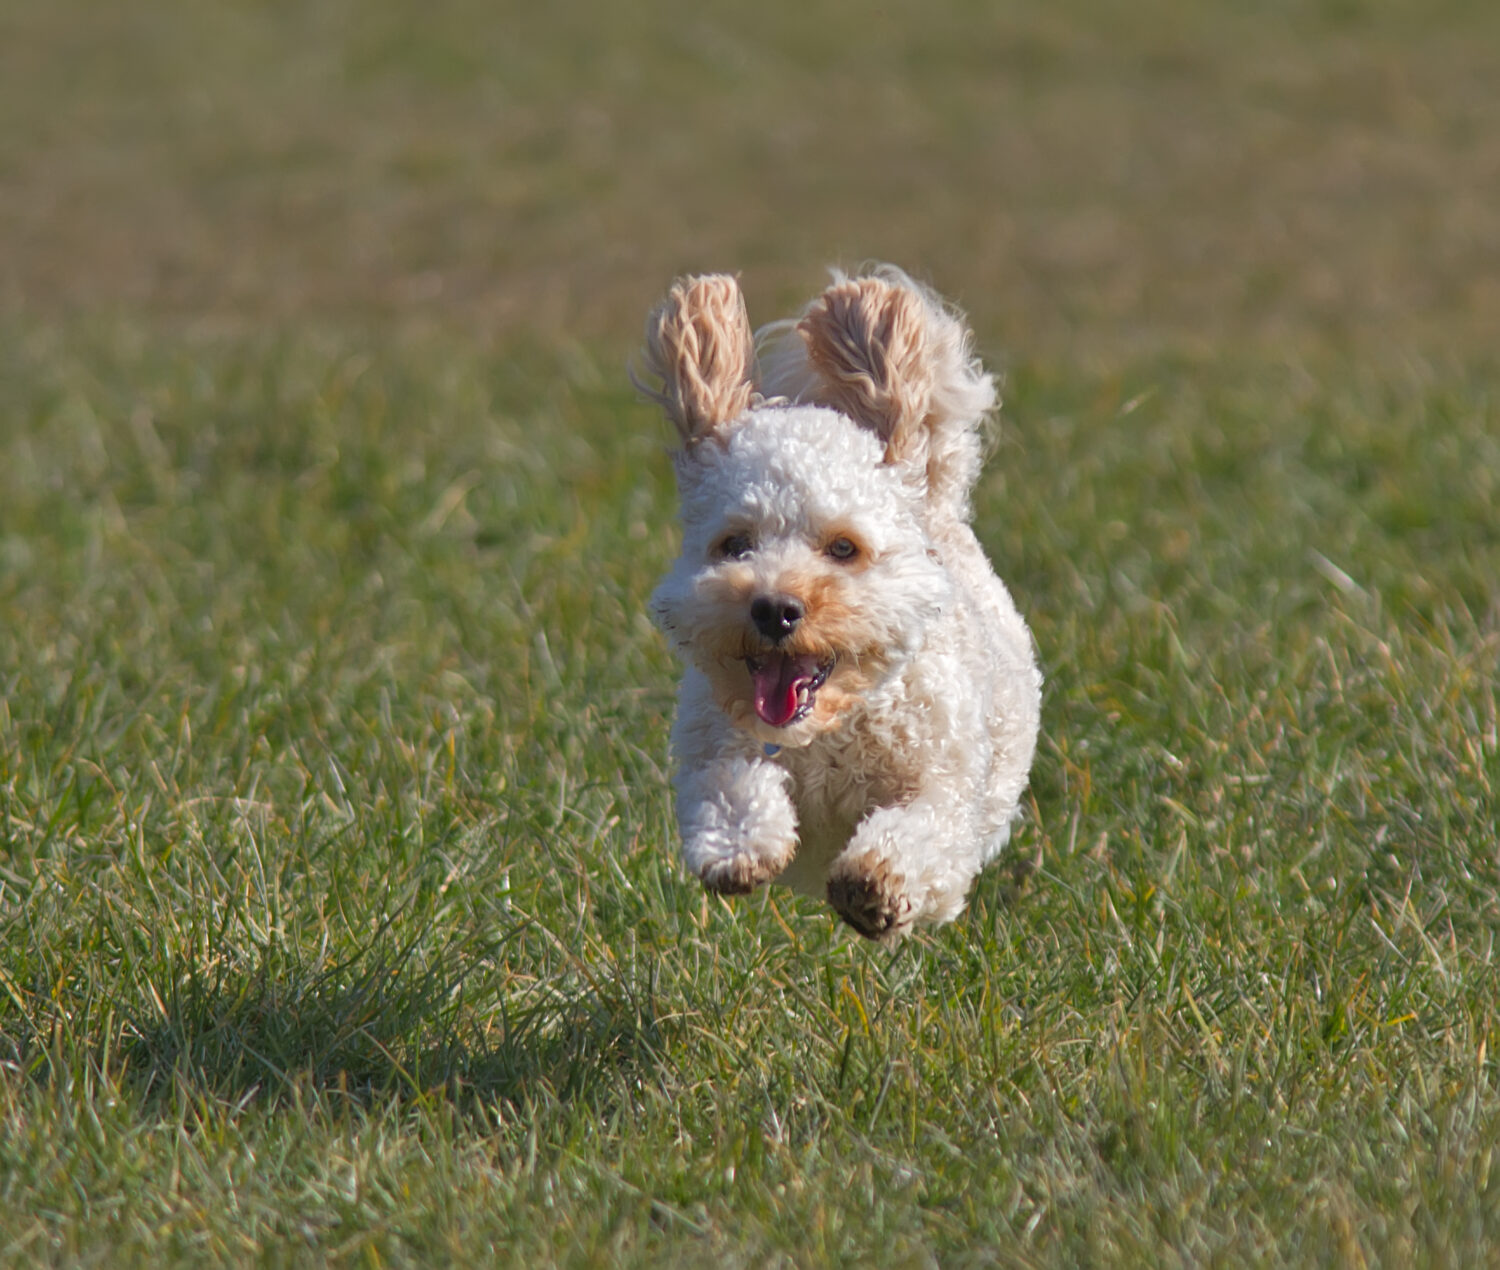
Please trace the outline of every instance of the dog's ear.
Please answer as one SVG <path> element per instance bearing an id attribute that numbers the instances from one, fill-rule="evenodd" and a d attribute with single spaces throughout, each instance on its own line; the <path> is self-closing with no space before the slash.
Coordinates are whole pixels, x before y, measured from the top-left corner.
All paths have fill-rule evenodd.
<path id="1" fill-rule="evenodd" d="M 929 344 L 927 306 L 920 294 L 910 287 L 897 285 L 880 275 L 836 280 L 809 308 L 797 327 L 805 343 L 810 366 L 821 382 L 818 398 L 874 431 L 885 441 L 887 463 L 920 458 L 933 394 L 933 359 Z"/>
<path id="2" fill-rule="evenodd" d="M 754 342 L 738 280 L 725 274 L 681 278 L 649 316 L 646 325 L 644 358 L 646 371 L 661 382 L 660 390 L 637 382 L 644 392 L 658 402 L 677 428 L 685 445 L 718 434 L 748 409 L 753 392 Z"/>

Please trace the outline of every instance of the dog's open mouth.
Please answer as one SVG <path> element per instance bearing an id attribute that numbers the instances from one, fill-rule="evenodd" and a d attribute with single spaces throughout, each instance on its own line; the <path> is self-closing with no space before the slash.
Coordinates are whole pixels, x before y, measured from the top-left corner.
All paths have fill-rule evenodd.
<path id="1" fill-rule="evenodd" d="M 834 666 L 833 658 L 824 659 L 814 654 L 792 655 L 774 651 L 745 657 L 752 680 L 756 713 L 763 722 L 775 727 L 785 727 L 804 718 L 813 708 L 816 692 L 826 681 Z"/>

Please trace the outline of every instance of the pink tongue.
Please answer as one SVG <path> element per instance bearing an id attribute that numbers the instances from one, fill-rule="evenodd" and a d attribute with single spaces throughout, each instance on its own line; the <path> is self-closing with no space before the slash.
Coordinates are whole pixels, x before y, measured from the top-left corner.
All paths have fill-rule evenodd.
<path id="1" fill-rule="evenodd" d="M 791 721 L 799 709 L 799 688 L 813 680 L 818 672 L 818 659 L 813 656 L 790 657 L 773 653 L 767 657 L 760 667 L 751 671 L 755 694 L 755 710 L 762 720 L 774 727 L 782 727 Z"/>

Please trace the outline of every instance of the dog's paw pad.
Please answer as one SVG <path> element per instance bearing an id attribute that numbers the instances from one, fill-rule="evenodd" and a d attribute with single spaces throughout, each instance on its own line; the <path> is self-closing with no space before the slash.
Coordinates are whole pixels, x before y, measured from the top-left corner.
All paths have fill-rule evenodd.
<path id="1" fill-rule="evenodd" d="M 902 889 L 901 880 L 880 869 L 867 872 L 842 873 L 830 879 L 827 886 L 828 901 L 841 917 L 862 936 L 876 941 L 889 943 L 900 939 L 909 929 L 911 922 L 911 904 Z"/>

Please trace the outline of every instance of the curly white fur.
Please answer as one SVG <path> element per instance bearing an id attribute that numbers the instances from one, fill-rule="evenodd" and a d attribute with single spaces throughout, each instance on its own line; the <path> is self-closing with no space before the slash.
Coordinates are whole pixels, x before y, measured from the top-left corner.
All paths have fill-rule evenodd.
<path id="1" fill-rule="evenodd" d="M 972 355 L 970 335 L 958 315 L 898 270 L 886 267 L 854 279 L 838 275 L 798 322 L 777 324 L 761 334 L 758 379 L 744 358 L 701 356 L 703 347 L 742 347 L 743 312 L 734 280 L 718 276 L 679 283 L 648 322 L 649 366 L 664 382 L 658 394 L 685 439 L 677 460 L 683 530 L 682 554 L 653 597 L 653 613 L 687 665 L 673 737 L 679 822 L 686 866 L 712 889 L 733 894 L 774 879 L 827 898 L 847 921 L 870 938 L 897 940 L 917 922 L 948 922 L 961 911 L 975 875 L 1007 842 L 1028 777 L 1039 724 L 1040 678 L 1029 631 L 968 526 L 968 494 L 979 468 L 979 429 L 996 400 L 993 382 Z"/>

